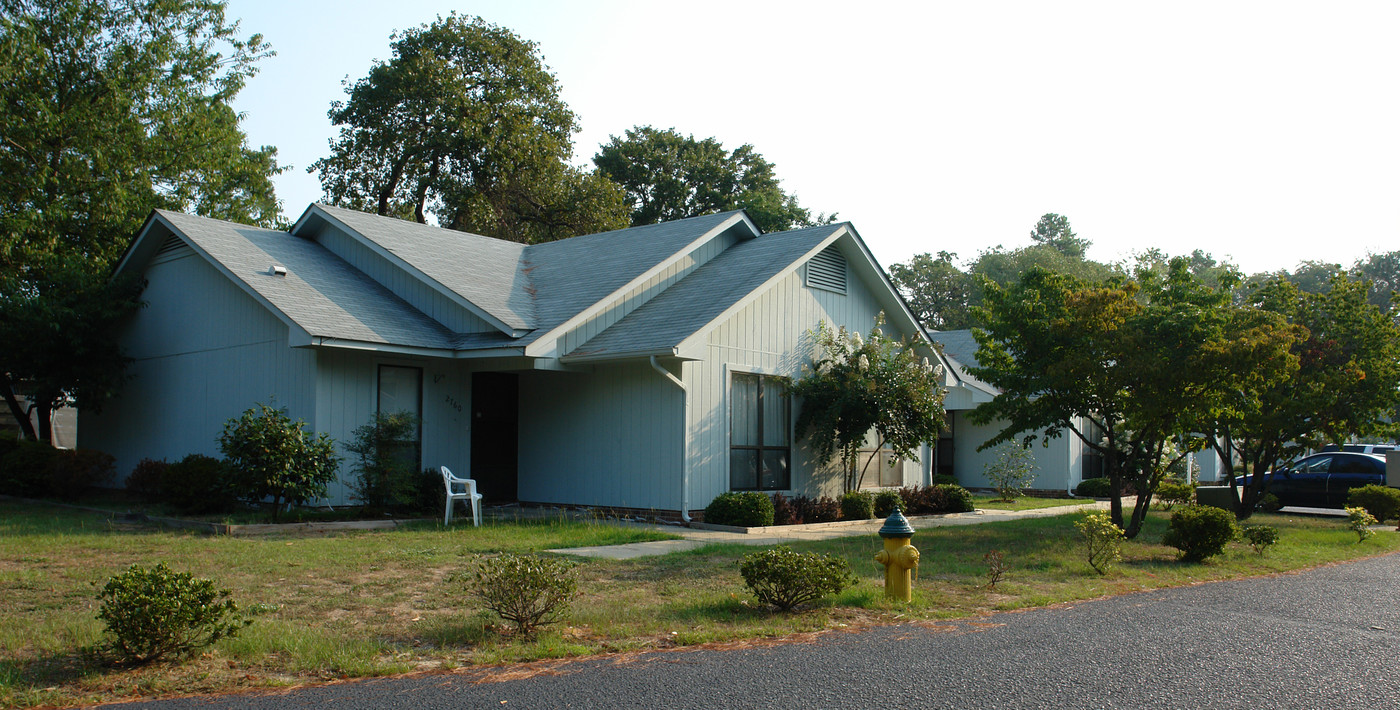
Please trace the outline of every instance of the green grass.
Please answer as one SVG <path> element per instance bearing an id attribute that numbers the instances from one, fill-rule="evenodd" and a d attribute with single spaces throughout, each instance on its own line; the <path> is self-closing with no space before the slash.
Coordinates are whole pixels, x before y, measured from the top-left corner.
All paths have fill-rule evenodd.
<path id="1" fill-rule="evenodd" d="M 737 562 L 754 547 L 730 544 L 635 560 L 580 560 L 580 596 L 567 620 L 527 639 L 513 637 L 469 596 L 460 577 L 480 554 L 617 543 L 666 537 L 640 528 L 559 520 L 453 527 L 422 525 L 417 528 L 308 537 L 207 537 L 112 522 L 99 515 L 0 501 L 0 644 L 0 707 L 84 704 L 171 693 L 215 692 L 472 665 L 748 640 L 900 620 L 957 618 L 1131 591 L 1276 572 L 1400 550 L 1400 536 L 1388 530 L 1360 544 L 1342 520 L 1276 515 L 1255 518 L 1280 527 L 1283 540 L 1261 558 L 1242 543 L 1231 544 L 1225 555 L 1202 565 L 1177 562 L 1175 551 L 1160 545 L 1166 517 L 1154 512 L 1139 538 L 1124 545 L 1124 560 L 1106 577 L 1089 570 L 1070 516 L 932 529 L 916 533 L 913 543 L 924 551 L 911 605 L 887 601 L 882 594 L 882 568 L 871 559 L 881 542 L 872 535 L 792 545 L 795 549 L 836 554 L 848 559 L 861 580 L 856 587 L 799 613 L 781 614 L 759 606 L 741 583 Z M 222 640 L 207 655 L 182 663 L 128 669 L 106 666 L 94 652 L 102 640 L 94 587 L 132 563 L 153 564 L 159 560 L 226 586 L 255 622 L 236 638 Z M 987 589 L 985 554 L 993 548 L 1003 552 L 1009 570 L 996 589 Z"/>
<path id="2" fill-rule="evenodd" d="M 974 503 L 976 508 L 1017 511 L 1073 505 L 1084 505 L 1093 503 L 1093 499 L 1077 498 L 1048 498 L 1021 496 L 1011 502 L 1002 501 L 994 494 L 974 494 Z"/>

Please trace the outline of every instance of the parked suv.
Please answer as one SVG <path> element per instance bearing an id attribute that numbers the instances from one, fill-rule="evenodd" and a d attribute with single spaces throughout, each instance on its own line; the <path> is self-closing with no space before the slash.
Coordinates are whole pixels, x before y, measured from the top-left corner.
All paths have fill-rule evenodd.
<path id="1" fill-rule="evenodd" d="M 1306 456 L 1267 474 L 1266 492 L 1277 496 L 1281 505 L 1291 506 L 1341 508 L 1347 505 L 1348 492 L 1353 488 L 1371 484 L 1384 485 L 1386 467 L 1384 455 L 1378 454 L 1335 451 Z M 1243 476 L 1236 479 L 1240 486 L 1249 485 L 1252 476 Z"/>

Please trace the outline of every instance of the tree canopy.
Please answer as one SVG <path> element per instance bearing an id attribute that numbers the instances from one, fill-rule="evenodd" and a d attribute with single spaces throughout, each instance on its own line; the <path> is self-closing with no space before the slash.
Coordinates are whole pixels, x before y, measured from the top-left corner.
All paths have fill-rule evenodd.
<path id="1" fill-rule="evenodd" d="M 327 201 L 337 205 L 426 222 L 430 215 L 442 226 L 522 242 L 535 242 L 626 227 L 626 208 L 622 191 L 606 180 L 568 165 L 577 119 L 559 95 L 557 81 L 542 60 L 537 45 L 497 25 L 453 14 L 422 26 L 391 35 L 393 59 L 375 63 L 366 77 L 346 86 L 347 99 L 333 104 L 328 116 L 341 132 L 330 144 L 330 154 L 307 168 L 318 173 Z"/>
<path id="2" fill-rule="evenodd" d="M 594 157 L 594 163 L 601 172 L 624 189 L 631 208 L 631 225 L 637 226 L 735 209 L 745 209 L 760 229 L 770 232 L 833 222 L 836 216 L 813 215 L 792 196 L 782 191 L 773 164 L 766 160 L 748 143 L 728 152 L 714 137 L 698 140 L 692 135 L 683 135 L 672 129 L 660 130 L 647 125 L 626 130 L 624 137 L 613 136 Z"/>

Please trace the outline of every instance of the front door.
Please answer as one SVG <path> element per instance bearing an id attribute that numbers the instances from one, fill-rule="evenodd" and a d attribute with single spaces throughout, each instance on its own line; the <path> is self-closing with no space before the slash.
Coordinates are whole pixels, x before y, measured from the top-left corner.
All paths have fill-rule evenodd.
<path id="1" fill-rule="evenodd" d="M 518 426 L 518 376 L 510 373 L 480 372 L 472 375 L 471 396 L 471 476 L 477 483 L 478 491 L 487 503 L 505 503 L 517 500 Z"/>

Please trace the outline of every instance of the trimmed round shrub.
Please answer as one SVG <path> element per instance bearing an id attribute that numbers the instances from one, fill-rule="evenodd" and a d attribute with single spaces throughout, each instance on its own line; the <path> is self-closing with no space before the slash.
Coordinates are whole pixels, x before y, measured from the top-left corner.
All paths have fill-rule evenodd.
<path id="1" fill-rule="evenodd" d="M 49 494 L 61 500 L 75 500 L 91 488 L 110 481 L 115 475 L 115 460 L 112 455 L 93 449 L 76 449 L 72 450 L 57 450 L 54 460 L 52 475 L 48 482 Z"/>
<path id="2" fill-rule="evenodd" d="M 52 476 L 59 451 L 46 443 L 31 440 L 18 441 L 16 446 L 0 460 L 0 487 L 9 494 L 24 497 L 40 497 L 48 495 Z"/>
<path id="3" fill-rule="evenodd" d="M 558 558 L 508 553 L 483 561 L 478 565 L 469 585 L 470 593 L 482 601 L 484 606 L 506 620 L 515 624 L 518 632 L 529 635 L 539 626 L 559 621 L 566 615 L 573 600 L 578 594 L 577 580 L 571 563 Z"/>
<path id="4" fill-rule="evenodd" d="M 236 499 L 229 485 L 229 470 L 224 461 L 202 454 L 189 454 L 178 462 L 168 465 L 164 470 L 160 480 L 160 500 L 184 513 L 197 514 L 228 512 L 235 507 Z"/>
<path id="5" fill-rule="evenodd" d="M 1076 496 L 1096 498 L 1106 498 L 1111 496 L 1111 481 L 1106 477 L 1084 479 L 1073 491 Z"/>
<path id="6" fill-rule="evenodd" d="M 165 472 L 170 464 L 163 459 L 155 460 L 148 458 L 144 458 L 136 464 L 128 475 L 125 484 L 126 490 L 151 500 L 158 500 L 161 495 L 161 487 Z"/>
<path id="7" fill-rule="evenodd" d="M 929 487 L 936 492 L 933 513 L 949 513 L 970 512 L 975 509 L 974 499 L 971 493 L 959 485 L 947 484 L 942 484 Z"/>
<path id="8" fill-rule="evenodd" d="M 1388 520 L 1400 518 L 1400 490 L 1381 485 L 1372 484 L 1352 489 L 1348 492 L 1347 504 L 1351 506 L 1364 508 L 1381 523 Z"/>
<path id="9" fill-rule="evenodd" d="M 896 508 L 902 508 L 903 501 L 899 491 L 891 490 L 882 490 L 875 494 L 874 505 L 874 515 L 878 518 L 886 518 L 893 513 Z"/>
<path id="10" fill-rule="evenodd" d="M 1256 503 L 1256 509 L 1263 512 L 1277 512 L 1283 507 L 1279 498 L 1274 493 L 1265 493 Z"/>
<path id="11" fill-rule="evenodd" d="M 960 485 L 960 483 L 956 477 L 957 476 L 946 474 L 935 474 L 931 476 L 930 485 Z"/>
<path id="12" fill-rule="evenodd" d="M 834 555 L 796 552 L 785 546 L 775 548 L 746 555 L 740 562 L 740 572 L 746 584 L 761 603 L 773 605 L 786 612 L 799 605 L 816 601 L 828 595 L 838 593 L 853 585 L 856 580 L 846 559 Z"/>
<path id="13" fill-rule="evenodd" d="M 744 527 L 760 527 L 773 525 L 774 519 L 774 508 L 772 499 L 764 493 L 751 491 L 749 492 L 726 492 L 713 499 L 705 509 L 704 522 L 711 524 Z"/>
<path id="14" fill-rule="evenodd" d="M 840 498 L 841 518 L 848 520 L 866 520 L 874 517 L 874 509 L 875 497 L 870 491 L 848 491 Z"/>
<path id="15" fill-rule="evenodd" d="M 1280 538 L 1280 534 L 1277 527 L 1269 525 L 1248 525 L 1243 527 L 1240 534 L 1243 539 L 1248 542 L 1257 554 L 1262 555 L 1267 548 L 1277 543 Z"/>
<path id="16" fill-rule="evenodd" d="M 805 496 L 799 496 L 792 501 L 803 523 L 812 524 L 838 521 L 841 512 L 840 505 L 836 500 L 828 496 L 822 496 L 815 498 L 809 498 Z"/>
<path id="17" fill-rule="evenodd" d="M 134 565 L 108 581 L 97 596 L 101 603 L 98 614 L 111 638 L 109 649 L 125 662 L 146 663 L 166 657 L 187 656 L 225 637 L 232 637 L 250 622 L 241 618 L 229 590 L 216 588 L 211 580 L 193 577 L 190 573 L 172 571 L 162 562 L 149 569 Z"/>
<path id="18" fill-rule="evenodd" d="M 1183 481 L 1169 478 L 1163 480 L 1159 483 L 1155 497 L 1164 510 L 1170 510 L 1177 505 L 1186 505 L 1194 500 L 1194 487 Z"/>
<path id="19" fill-rule="evenodd" d="M 1222 553 L 1226 545 L 1237 536 L 1234 514 L 1211 506 L 1187 506 L 1172 513 L 1167 533 L 1163 537 L 1163 544 L 1180 550 L 1183 560 L 1199 562 Z"/>
<path id="20" fill-rule="evenodd" d="M 774 493 L 771 498 L 774 509 L 774 525 L 788 525 L 799 524 L 802 522 L 798 515 L 798 512 L 792 501 L 781 493 Z"/>

